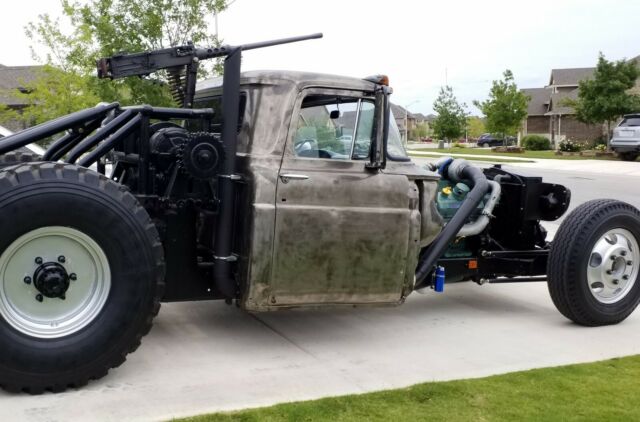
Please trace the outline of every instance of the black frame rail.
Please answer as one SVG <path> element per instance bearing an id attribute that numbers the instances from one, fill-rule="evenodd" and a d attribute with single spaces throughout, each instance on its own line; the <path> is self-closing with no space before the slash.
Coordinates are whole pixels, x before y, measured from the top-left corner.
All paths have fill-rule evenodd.
<path id="1" fill-rule="evenodd" d="M 121 108 L 118 103 L 98 105 L 33 127 L 6 137 L 0 140 L 0 155 L 33 143 L 39 142 L 62 133 L 60 137 L 52 143 L 43 156 L 43 161 L 57 161 L 65 158 L 64 162 L 86 167 L 95 164 L 111 151 L 121 146 L 128 137 L 137 131 L 137 159 L 139 163 L 139 179 L 138 194 L 148 194 L 149 130 L 150 119 L 165 120 L 189 120 L 198 119 L 203 122 L 203 127 L 210 127 L 214 113 L 214 109 L 190 109 L 143 106 L 125 107 Z M 103 166 L 98 165 L 99 172 L 104 173 Z"/>

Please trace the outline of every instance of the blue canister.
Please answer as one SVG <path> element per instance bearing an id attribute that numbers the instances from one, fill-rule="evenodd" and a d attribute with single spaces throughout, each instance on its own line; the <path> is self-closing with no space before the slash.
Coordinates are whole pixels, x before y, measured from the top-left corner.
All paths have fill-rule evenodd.
<path id="1" fill-rule="evenodd" d="M 435 281 L 434 290 L 439 293 L 441 293 L 444 291 L 445 275 L 445 268 L 441 266 L 436 267 L 435 276 Z"/>

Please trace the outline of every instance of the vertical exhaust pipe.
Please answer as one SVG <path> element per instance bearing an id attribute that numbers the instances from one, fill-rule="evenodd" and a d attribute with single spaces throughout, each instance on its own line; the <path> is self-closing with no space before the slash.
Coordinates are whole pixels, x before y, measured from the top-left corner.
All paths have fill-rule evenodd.
<path id="1" fill-rule="evenodd" d="M 235 174 L 236 166 L 237 138 L 237 128 L 239 117 L 241 60 L 242 48 L 237 47 L 225 58 L 224 67 L 222 101 L 223 122 L 222 129 L 222 141 L 225 151 L 222 173 L 218 175 L 218 193 L 220 204 L 214 240 L 214 255 L 215 263 L 213 271 L 216 288 L 227 298 L 235 298 L 237 293 L 237 284 L 233 274 L 233 264 L 237 259 L 232 253 L 235 206 L 235 184 L 239 176 Z"/>

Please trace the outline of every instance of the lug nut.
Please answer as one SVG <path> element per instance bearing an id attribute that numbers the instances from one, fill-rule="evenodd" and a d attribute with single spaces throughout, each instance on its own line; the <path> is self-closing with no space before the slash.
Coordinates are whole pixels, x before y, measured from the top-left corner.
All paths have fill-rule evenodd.
<path id="1" fill-rule="evenodd" d="M 39 265 L 41 265 L 43 263 L 43 259 L 40 257 L 36 257 L 35 259 L 35 263 Z"/>
<path id="2" fill-rule="evenodd" d="M 612 270 L 607 270 L 606 273 L 607 275 L 611 275 L 612 274 Z"/>
<path id="3" fill-rule="evenodd" d="M 27 276 L 24 279 L 24 283 L 27 284 L 31 284 L 32 280 L 31 277 Z"/>
<path id="4" fill-rule="evenodd" d="M 633 263 L 630 259 L 626 264 L 629 266 L 631 266 Z"/>
<path id="5" fill-rule="evenodd" d="M 72 281 L 76 281 L 77 279 L 77 275 L 74 273 L 72 273 L 69 275 L 69 279 Z"/>
<path id="6" fill-rule="evenodd" d="M 623 275 L 622 278 L 624 280 L 628 280 L 629 278 L 629 276 L 627 275 Z"/>
<path id="7" fill-rule="evenodd" d="M 627 254 L 627 252 L 623 250 L 623 251 L 620 252 L 621 256 L 626 256 Z"/>
<path id="8" fill-rule="evenodd" d="M 612 279 L 612 283 L 615 285 L 618 285 L 619 284 L 619 280 L 618 279 L 614 279 L 613 281 Z"/>
<path id="9" fill-rule="evenodd" d="M 610 258 L 613 262 L 614 261 L 617 259 L 617 256 L 613 255 L 611 255 Z"/>
<path id="10" fill-rule="evenodd" d="M 61 255 L 61 256 L 58 257 L 58 262 L 60 263 L 64 263 L 66 262 L 66 258 L 65 257 Z"/>
<path id="11" fill-rule="evenodd" d="M 35 299 L 39 302 L 43 302 L 43 298 L 42 294 L 37 294 L 39 295 L 36 295 Z"/>

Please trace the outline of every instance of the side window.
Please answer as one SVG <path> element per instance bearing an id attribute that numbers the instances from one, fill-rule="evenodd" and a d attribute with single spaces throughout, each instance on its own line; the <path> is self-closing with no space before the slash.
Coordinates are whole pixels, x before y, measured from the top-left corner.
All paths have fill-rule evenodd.
<path id="1" fill-rule="evenodd" d="M 222 96 L 213 96 L 211 97 L 199 98 L 194 101 L 194 108 L 212 108 L 214 111 L 214 116 L 212 120 L 212 131 L 217 133 L 221 132 L 222 120 Z M 243 92 L 240 97 L 238 127 L 238 131 L 239 133 L 243 120 L 247 99 L 247 95 Z M 206 129 L 202 125 L 201 121 L 197 120 L 187 120 L 187 128 L 191 131 L 202 131 Z"/>
<path id="2" fill-rule="evenodd" d="M 365 160 L 369 158 L 372 137 L 374 136 L 373 131 L 375 112 L 375 102 L 367 100 L 362 100 L 360 106 L 360 110 L 358 118 L 358 123 L 356 132 L 355 143 L 353 147 L 352 159 L 357 160 Z"/>
<path id="3" fill-rule="evenodd" d="M 373 127 L 374 105 L 372 101 L 352 98 L 322 95 L 310 95 L 304 98 L 298 119 L 296 132 L 294 136 L 294 149 L 295 155 L 301 157 L 345 160 L 354 159 L 364 159 L 368 158 Z"/>

